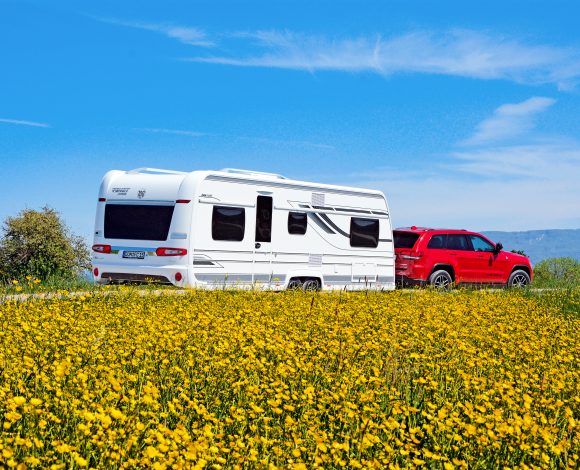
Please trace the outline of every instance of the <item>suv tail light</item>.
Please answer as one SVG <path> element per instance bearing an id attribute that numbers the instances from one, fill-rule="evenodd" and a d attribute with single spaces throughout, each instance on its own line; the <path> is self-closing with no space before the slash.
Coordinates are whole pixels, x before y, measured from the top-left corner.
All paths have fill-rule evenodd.
<path id="1" fill-rule="evenodd" d="M 422 252 L 416 252 L 408 250 L 404 250 L 399 253 L 399 255 L 402 259 L 413 260 L 417 260 L 421 258 L 422 256 Z"/>
<path id="2" fill-rule="evenodd" d="M 181 248 L 176 248 L 160 247 L 156 249 L 156 255 L 159 256 L 183 256 L 187 254 L 187 249 Z"/>
<path id="3" fill-rule="evenodd" d="M 99 253 L 111 253 L 111 245 L 96 244 L 92 246 L 92 250 Z"/>

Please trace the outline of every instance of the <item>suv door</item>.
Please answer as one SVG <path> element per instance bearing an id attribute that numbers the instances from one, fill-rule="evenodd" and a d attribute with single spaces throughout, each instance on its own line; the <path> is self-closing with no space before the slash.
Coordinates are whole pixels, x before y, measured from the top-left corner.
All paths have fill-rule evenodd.
<path id="1" fill-rule="evenodd" d="M 448 234 L 446 247 L 450 262 L 454 267 L 456 274 L 456 283 L 466 282 L 470 283 L 475 282 L 482 282 L 478 280 L 476 256 L 469 239 L 465 234 Z"/>
<path id="2" fill-rule="evenodd" d="M 504 273 L 505 269 L 505 260 L 494 253 L 495 246 L 489 241 L 478 235 L 469 235 L 470 240 L 477 257 L 477 268 L 480 273 L 479 275 L 482 280 L 479 282 L 498 283 L 502 283 L 506 282 Z"/>

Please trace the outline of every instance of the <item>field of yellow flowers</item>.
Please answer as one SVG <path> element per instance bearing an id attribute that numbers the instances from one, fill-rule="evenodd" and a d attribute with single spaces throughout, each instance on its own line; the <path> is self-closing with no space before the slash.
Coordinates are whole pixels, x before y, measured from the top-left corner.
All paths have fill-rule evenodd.
<path id="1" fill-rule="evenodd" d="M 0 308 L 0 467 L 33 468 L 314 468 L 413 468 L 577 468 L 580 463 L 580 290 L 544 293 L 457 291 L 445 294 L 428 290 L 332 294 L 211 291 L 172 295 L 138 295 L 130 289 L 105 296 L 98 292 L 84 296 L 18 302 L 5 299 Z"/>

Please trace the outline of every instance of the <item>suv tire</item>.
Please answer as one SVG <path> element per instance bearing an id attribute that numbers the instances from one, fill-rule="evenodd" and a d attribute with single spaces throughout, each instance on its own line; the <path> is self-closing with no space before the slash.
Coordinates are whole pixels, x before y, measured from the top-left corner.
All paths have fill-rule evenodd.
<path id="1" fill-rule="evenodd" d="M 528 273 L 521 269 L 517 269 L 512 272 L 509 277 L 507 284 L 508 288 L 521 288 L 525 287 L 530 284 L 531 281 Z"/>
<path id="2" fill-rule="evenodd" d="M 437 270 L 432 273 L 429 278 L 429 284 L 433 287 L 437 289 L 445 290 L 450 289 L 453 281 L 451 276 L 448 271 L 444 270 Z"/>

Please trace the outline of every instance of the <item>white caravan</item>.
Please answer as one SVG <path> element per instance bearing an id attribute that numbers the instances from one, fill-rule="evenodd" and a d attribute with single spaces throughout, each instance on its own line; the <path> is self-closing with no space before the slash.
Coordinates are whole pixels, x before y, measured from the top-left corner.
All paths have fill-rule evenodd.
<path id="1" fill-rule="evenodd" d="M 287 288 L 320 289 L 394 289 L 394 247 L 389 210 L 384 194 L 379 191 L 290 180 L 275 174 L 232 169 L 184 172 L 142 168 L 129 171 L 110 170 L 102 179 L 97 207 L 93 251 L 93 274 L 96 282 L 155 281 L 185 287 L 218 288 L 222 287 L 257 288 L 280 290 Z"/>

